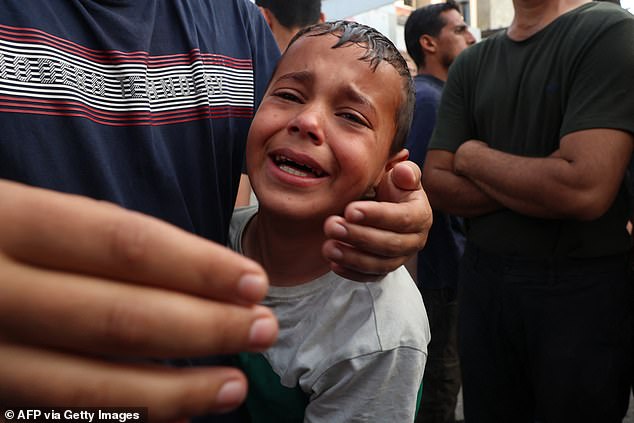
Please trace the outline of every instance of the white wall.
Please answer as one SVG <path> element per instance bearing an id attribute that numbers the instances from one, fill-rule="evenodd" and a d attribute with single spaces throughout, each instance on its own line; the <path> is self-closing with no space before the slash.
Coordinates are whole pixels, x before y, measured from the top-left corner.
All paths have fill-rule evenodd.
<path id="1" fill-rule="evenodd" d="M 393 0 L 322 0 L 322 8 L 327 20 L 332 20 L 345 19 L 385 5 L 393 3 Z"/>

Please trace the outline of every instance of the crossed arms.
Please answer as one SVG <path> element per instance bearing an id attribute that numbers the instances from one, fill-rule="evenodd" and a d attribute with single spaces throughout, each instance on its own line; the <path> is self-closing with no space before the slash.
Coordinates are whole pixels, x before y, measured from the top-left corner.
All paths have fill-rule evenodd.
<path id="1" fill-rule="evenodd" d="M 606 212 L 614 200 L 632 153 L 634 136 L 627 132 L 610 129 L 591 129 L 571 133 L 562 137 L 559 149 L 549 156 L 542 158 L 532 158 L 509 154 L 490 148 L 483 142 L 476 140 L 469 140 L 462 144 L 454 154 L 443 150 L 429 150 L 423 176 L 423 183 L 432 206 L 453 214 L 468 217 L 475 217 L 504 207 L 521 214 L 542 218 L 588 220 L 596 219 Z"/>

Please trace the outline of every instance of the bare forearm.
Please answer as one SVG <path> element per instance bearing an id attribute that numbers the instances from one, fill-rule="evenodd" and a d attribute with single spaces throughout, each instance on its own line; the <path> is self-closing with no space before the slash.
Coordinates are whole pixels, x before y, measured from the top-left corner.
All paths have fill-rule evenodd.
<path id="1" fill-rule="evenodd" d="M 468 141 L 456 152 L 455 167 L 456 173 L 468 179 L 482 191 L 506 207 L 520 213 L 534 216 L 547 218 L 568 217 L 565 208 L 570 206 L 570 200 L 566 200 L 566 194 L 569 190 L 561 186 L 561 182 L 551 176 L 555 172 L 565 173 L 566 162 L 559 158 L 528 158 L 509 154 L 489 148 L 484 144 Z M 553 198 L 559 198 L 555 206 Z"/>
<path id="2" fill-rule="evenodd" d="M 458 216 L 473 217 L 488 213 L 498 209 L 502 206 L 483 191 L 474 183 L 467 178 L 454 173 L 454 156 L 451 152 L 439 150 L 430 150 L 427 155 L 426 162 L 423 172 L 423 185 L 427 193 L 432 208 Z"/>
<path id="3" fill-rule="evenodd" d="M 423 185 L 427 193 L 431 205 L 434 210 L 439 210 L 453 215 L 467 217 L 473 217 L 489 213 L 500 208 L 500 204 L 496 201 L 477 185 L 472 181 L 465 177 L 457 175 L 450 171 L 436 168 L 427 170 L 427 167 L 423 174 Z"/>
<path id="4" fill-rule="evenodd" d="M 605 212 L 613 201 L 623 175 L 626 159 L 631 153 L 631 139 L 614 137 L 616 131 L 595 130 L 591 136 L 596 137 L 606 133 L 613 137 L 598 141 L 582 136 L 573 136 L 562 140 L 562 148 L 550 156 L 541 158 L 531 158 L 509 154 L 489 148 L 486 144 L 473 140 L 465 143 L 457 150 L 455 158 L 455 172 L 469 179 L 487 194 L 508 208 L 527 215 L 545 218 L 569 218 L 583 220 L 589 220 L 597 218 Z"/>

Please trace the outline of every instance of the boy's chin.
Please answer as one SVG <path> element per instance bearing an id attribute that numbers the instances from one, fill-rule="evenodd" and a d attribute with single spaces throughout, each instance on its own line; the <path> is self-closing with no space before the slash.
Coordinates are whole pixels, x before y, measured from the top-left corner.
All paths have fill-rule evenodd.
<path id="1" fill-rule="evenodd" d="M 282 219 L 289 222 L 294 221 L 300 221 L 306 224 L 314 223 L 319 224 L 332 215 L 339 215 L 343 213 L 346 205 L 333 205 L 327 206 L 324 204 L 316 204 L 304 199 L 297 198 L 280 201 L 270 198 L 260 198 L 259 203 L 260 211 L 278 219 Z"/>

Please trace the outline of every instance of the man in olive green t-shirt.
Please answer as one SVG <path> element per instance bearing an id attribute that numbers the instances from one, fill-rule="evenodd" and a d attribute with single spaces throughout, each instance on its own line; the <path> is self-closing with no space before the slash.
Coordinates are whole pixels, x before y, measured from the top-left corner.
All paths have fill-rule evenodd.
<path id="1" fill-rule="evenodd" d="M 468 218 L 468 243 L 461 269 L 460 343 L 466 420 L 470 422 L 502 422 L 621 421 L 627 407 L 631 361 L 631 289 L 626 270 L 626 254 L 630 245 L 625 226 L 629 214 L 622 179 L 634 147 L 634 96 L 631 90 L 634 72 L 634 17 L 613 4 L 555 0 L 515 0 L 515 17 L 509 29 L 465 51 L 452 66 L 440 106 L 437 125 L 428 150 L 423 179 L 432 207 Z"/>

